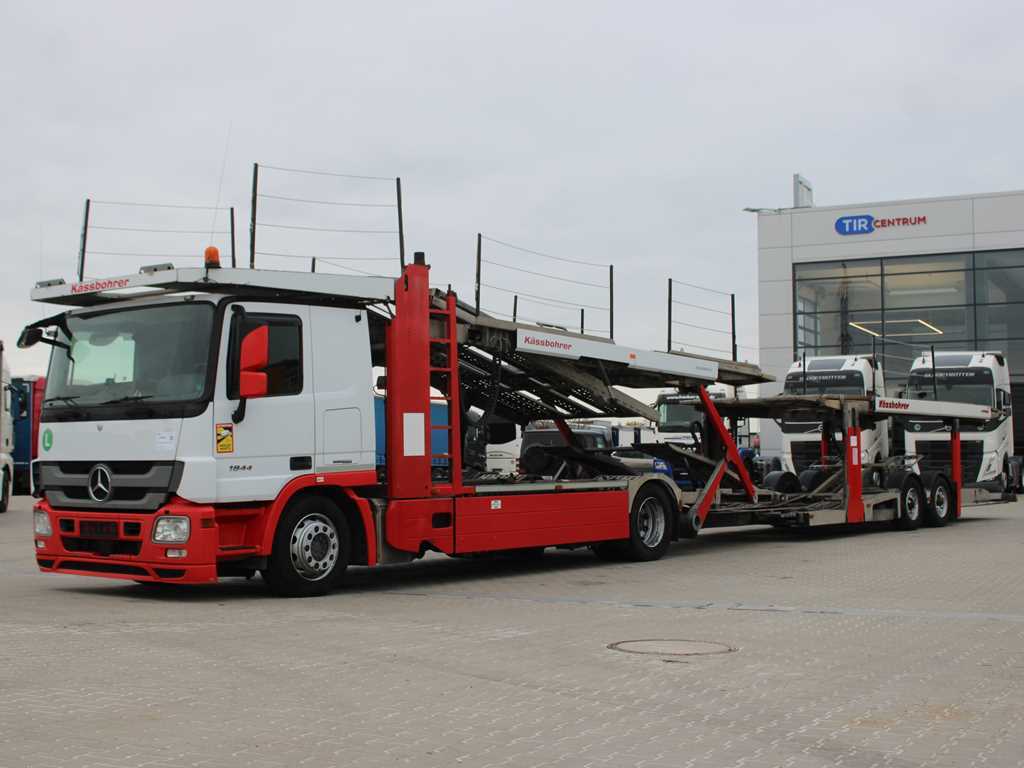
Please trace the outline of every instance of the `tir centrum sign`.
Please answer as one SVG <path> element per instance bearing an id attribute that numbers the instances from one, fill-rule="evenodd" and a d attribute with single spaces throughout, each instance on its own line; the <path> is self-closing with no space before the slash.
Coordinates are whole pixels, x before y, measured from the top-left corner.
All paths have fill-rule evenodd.
<path id="1" fill-rule="evenodd" d="M 856 235 L 869 234 L 878 230 L 899 227 L 915 226 L 927 224 L 927 217 L 923 215 L 896 217 L 876 217 L 872 215 L 863 214 L 839 217 L 835 222 L 835 231 L 841 235 Z"/>

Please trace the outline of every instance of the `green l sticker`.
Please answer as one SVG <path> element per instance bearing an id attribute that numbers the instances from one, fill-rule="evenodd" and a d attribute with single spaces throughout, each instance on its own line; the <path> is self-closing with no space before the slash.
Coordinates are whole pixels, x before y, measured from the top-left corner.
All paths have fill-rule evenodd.
<path id="1" fill-rule="evenodd" d="M 42 446 L 43 450 L 48 452 L 53 446 L 53 434 L 51 429 L 49 428 L 44 430 L 42 437 Z"/>

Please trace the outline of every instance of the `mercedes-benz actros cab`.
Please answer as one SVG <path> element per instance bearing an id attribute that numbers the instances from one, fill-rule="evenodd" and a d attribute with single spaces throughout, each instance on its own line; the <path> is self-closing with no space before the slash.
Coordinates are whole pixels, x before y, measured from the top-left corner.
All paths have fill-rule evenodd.
<path id="1" fill-rule="evenodd" d="M 885 394 L 884 373 L 877 361 L 870 355 L 841 355 L 836 356 L 808 357 L 794 362 L 788 370 L 784 385 L 784 393 L 795 395 L 836 395 L 881 396 Z M 838 456 L 823 456 L 822 423 L 787 420 L 780 421 L 783 438 L 783 468 L 797 475 L 822 462 L 838 461 Z M 890 456 L 890 424 L 886 421 L 880 421 L 861 431 L 861 461 L 865 464 L 877 464 Z"/>
<path id="2" fill-rule="evenodd" d="M 907 384 L 907 399 L 948 401 L 986 406 L 993 409 L 992 419 L 961 432 L 964 485 L 1001 493 L 1020 486 L 1020 470 L 1014 456 L 1014 437 L 1009 370 L 1004 353 L 997 351 L 951 351 L 922 354 L 913 361 Z M 939 468 L 944 463 L 949 439 L 949 427 L 940 421 L 923 418 L 907 418 L 905 431 L 906 453 L 920 455 L 920 472 Z"/>

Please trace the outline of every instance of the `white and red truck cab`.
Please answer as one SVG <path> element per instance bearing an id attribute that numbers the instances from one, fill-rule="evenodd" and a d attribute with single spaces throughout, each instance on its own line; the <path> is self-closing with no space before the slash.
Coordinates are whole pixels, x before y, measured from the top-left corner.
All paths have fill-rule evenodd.
<path id="1" fill-rule="evenodd" d="M 661 556 L 673 536 L 680 491 L 663 474 L 638 472 L 575 445 L 566 420 L 599 415 L 653 419 L 655 412 L 617 387 L 699 387 L 724 377 L 739 385 L 768 380 L 752 365 L 628 348 L 597 338 L 519 325 L 478 314 L 448 293 L 429 288 L 429 268 L 420 254 L 397 279 L 289 272 L 158 265 L 131 275 L 81 283 L 41 282 L 32 298 L 66 308 L 25 328 L 18 345 L 50 344 L 52 349 L 41 421 L 39 457 L 33 465 L 36 557 L 41 570 L 147 581 L 198 583 L 260 571 L 273 590 L 290 595 L 321 594 L 337 583 L 348 564 L 374 565 L 409 560 L 430 551 L 458 554 L 525 548 L 587 545 L 645 560 Z M 560 457 L 575 466 L 571 480 L 487 473 L 485 443 L 507 442 L 516 427 L 541 418 L 554 419 L 568 436 Z M 386 459 L 377 462 L 374 414 L 375 385 L 386 393 Z M 434 430 L 448 431 L 447 454 L 434 456 Z M 443 401 L 451 418 L 433 424 L 431 405 Z"/>

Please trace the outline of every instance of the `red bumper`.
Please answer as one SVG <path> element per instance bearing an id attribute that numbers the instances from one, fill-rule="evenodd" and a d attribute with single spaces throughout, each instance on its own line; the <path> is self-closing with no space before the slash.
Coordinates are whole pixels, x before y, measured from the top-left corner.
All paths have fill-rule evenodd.
<path id="1" fill-rule="evenodd" d="M 38 501 L 33 509 L 45 512 L 49 517 L 52 535 L 46 537 L 35 534 L 37 564 L 42 571 L 132 580 L 184 583 L 209 583 L 217 580 L 218 528 L 213 507 L 174 499 L 154 513 L 101 513 L 53 509 L 46 500 Z M 187 542 L 176 544 L 154 543 L 152 538 L 157 519 L 165 514 L 190 518 L 190 534 Z M 168 556 L 173 550 L 184 551 L 184 556 Z"/>

